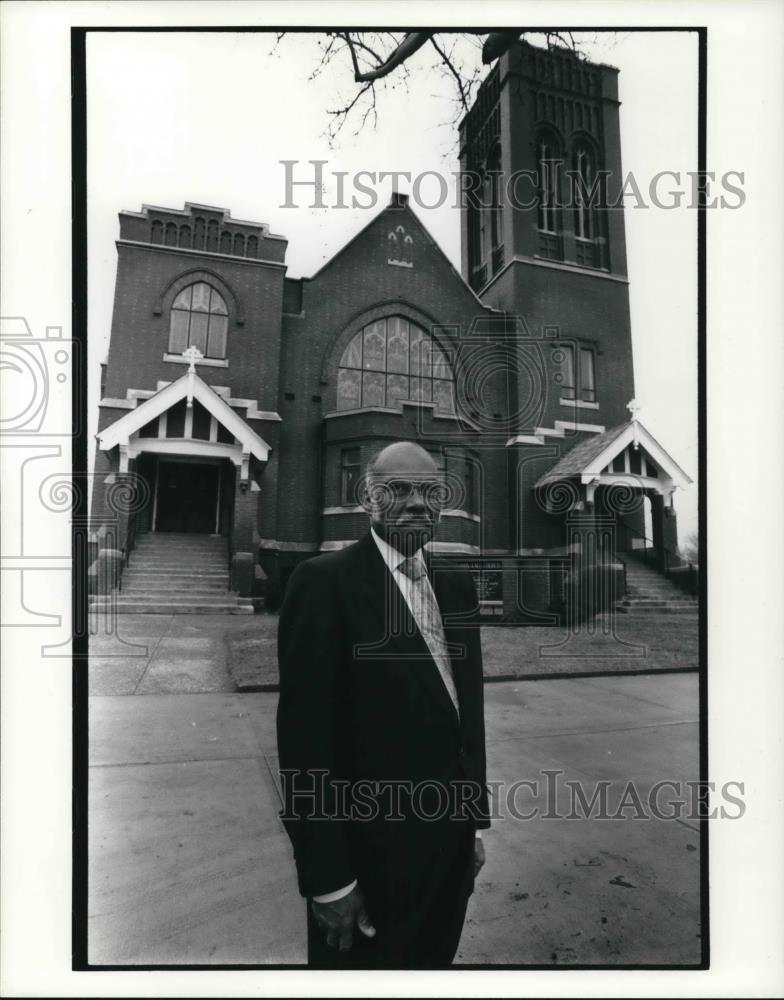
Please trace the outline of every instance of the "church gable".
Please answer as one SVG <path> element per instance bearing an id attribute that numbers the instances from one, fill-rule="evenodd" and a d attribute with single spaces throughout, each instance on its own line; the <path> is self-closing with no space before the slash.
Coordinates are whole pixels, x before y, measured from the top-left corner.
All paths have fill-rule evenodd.
<path id="1" fill-rule="evenodd" d="M 407 196 L 395 193 L 390 204 L 357 234 L 310 279 L 305 279 L 312 293 L 317 284 L 321 288 L 340 280 L 343 274 L 357 273 L 359 267 L 363 276 L 361 291 L 366 305 L 385 297 L 401 297 L 432 312 L 433 295 L 453 303 L 453 308 L 490 311 L 475 295 L 409 205 Z"/>

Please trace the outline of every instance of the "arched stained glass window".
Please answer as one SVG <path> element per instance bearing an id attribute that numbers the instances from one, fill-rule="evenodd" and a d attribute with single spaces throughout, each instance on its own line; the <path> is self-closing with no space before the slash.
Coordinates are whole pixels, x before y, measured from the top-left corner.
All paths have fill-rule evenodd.
<path id="1" fill-rule="evenodd" d="M 172 304 L 170 324 L 169 353 L 180 354 L 190 346 L 194 346 L 207 358 L 221 359 L 225 357 L 228 319 L 228 311 L 224 299 L 216 289 L 204 282 L 199 282 L 188 286 L 179 293 Z"/>
<path id="2" fill-rule="evenodd" d="M 389 316 L 370 323 L 357 333 L 346 347 L 339 365 L 337 401 L 338 411 L 366 407 L 396 408 L 401 400 L 434 402 L 436 413 L 454 413 L 454 382 L 451 367 L 443 351 L 428 333 L 402 316 Z"/>

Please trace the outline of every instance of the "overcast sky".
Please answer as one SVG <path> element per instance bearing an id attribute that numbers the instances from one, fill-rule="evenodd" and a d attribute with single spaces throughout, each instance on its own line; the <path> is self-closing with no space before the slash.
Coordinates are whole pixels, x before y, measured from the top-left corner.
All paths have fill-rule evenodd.
<path id="1" fill-rule="evenodd" d="M 425 49 L 412 59 L 408 88 L 394 78 L 378 103 L 378 123 L 353 135 L 358 122 L 349 122 L 332 148 L 327 140 L 328 110 L 339 106 L 354 94 L 350 68 L 343 59 L 331 65 L 315 81 L 310 79 L 319 57 L 315 35 L 288 35 L 274 51 L 274 37 L 263 33 L 90 33 L 87 40 L 90 430 L 95 433 L 99 365 L 108 350 L 117 256 L 118 211 L 138 211 L 143 203 L 182 209 L 186 200 L 230 209 L 234 218 L 263 222 L 288 239 L 288 274 L 295 277 L 312 274 L 389 201 L 390 181 L 381 186 L 375 208 L 339 209 L 312 209 L 304 188 L 297 208 L 285 208 L 283 160 L 302 160 L 301 177 L 313 176 L 307 160 L 327 160 L 326 178 L 336 171 L 439 171 L 454 188 L 457 154 L 452 85 L 426 68 L 432 60 Z M 687 207 L 688 197 L 680 209 L 638 208 L 627 202 L 626 223 L 635 373 L 640 419 L 692 478 L 697 480 L 697 213 Z M 637 33 L 577 36 L 589 57 L 619 67 L 623 169 L 634 173 L 644 193 L 653 175 L 664 170 L 684 172 L 697 169 L 697 38 L 693 33 Z M 460 265 L 459 213 L 453 196 L 441 208 L 413 208 L 458 269 Z M 675 493 L 681 540 L 697 526 L 697 483 L 687 491 Z M 422 198 L 436 198 L 434 183 L 422 185 Z"/>

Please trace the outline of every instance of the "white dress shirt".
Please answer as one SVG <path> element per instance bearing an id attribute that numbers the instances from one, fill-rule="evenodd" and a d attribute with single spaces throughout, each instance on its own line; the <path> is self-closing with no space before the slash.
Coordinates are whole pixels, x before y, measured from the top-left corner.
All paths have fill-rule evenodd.
<path id="1" fill-rule="evenodd" d="M 399 567 L 405 561 L 407 557 L 381 538 L 371 526 L 371 534 L 385 563 L 399 588 L 413 617 L 412 596 L 411 592 L 412 582 Z M 357 883 L 356 878 L 351 884 L 327 894 L 314 897 L 315 901 L 324 903 L 336 901 L 351 892 Z M 475 831 L 476 837 L 481 839 L 481 831 Z"/>

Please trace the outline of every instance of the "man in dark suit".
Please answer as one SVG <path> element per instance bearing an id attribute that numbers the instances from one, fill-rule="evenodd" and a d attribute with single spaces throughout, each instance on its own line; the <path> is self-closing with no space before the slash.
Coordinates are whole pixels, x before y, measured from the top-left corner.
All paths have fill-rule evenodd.
<path id="1" fill-rule="evenodd" d="M 281 816 L 293 845 L 300 892 L 308 901 L 308 957 L 310 966 L 326 968 L 401 968 L 450 965 L 456 952 L 475 875 L 485 860 L 479 829 L 490 826 L 486 780 L 482 659 L 473 582 L 469 572 L 439 570 L 423 546 L 434 536 L 445 490 L 432 457 L 418 445 L 403 441 L 384 448 L 369 464 L 364 481 L 364 503 L 371 516 L 371 528 L 357 543 L 302 563 L 291 576 L 281 611 L 278 638 L 280 693 L 277 720 L 279 758 L 285 803 Z"/>

